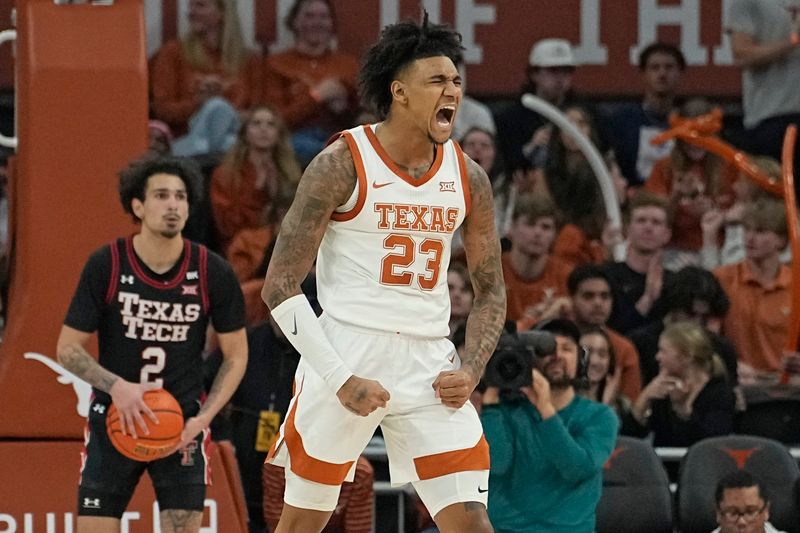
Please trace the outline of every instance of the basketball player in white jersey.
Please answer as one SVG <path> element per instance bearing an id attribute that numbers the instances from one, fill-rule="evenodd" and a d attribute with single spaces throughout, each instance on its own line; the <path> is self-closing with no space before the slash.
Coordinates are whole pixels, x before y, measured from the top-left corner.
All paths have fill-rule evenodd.
<path id="1" fill-rule="evenodd" d="M 409 21 L 387 27 L 367 54 L 360 78 L 363 97 L 383 121 L 346 131 L 311 162 L 301 181 L 293 204 L 284 220 L 261 294 L 276 321 L 302 356 L 296 375 L 295 396 L 268 461 L 286 468 L 285 504 L 276 532 L 321 532 L 336 505 L 341 482 L 352 479 L 357 458 L 380 424 L 385 439 L 393 484 L 412 483 L 443 533 L 491 532 L 486 510 L 489 457 L 478 416 L 468 399 L 494 349 L 504 321 L 506 306 L 498 238 L 495 232 L 490 182 L 482 169 L 463 154 L 449 138 L 461 98 L 460 78 L 455 65 L 461 54 L 460 35 L 442 26 L 428 24 L 427 15 L 421 26 Z M 450 308 L 446 280 L 452 234 L 460 226 L 476 300 L 467 323 L 466 354 L 461 360 L 447 336 Z M 325 312 L 318 320 L 299 287 L 317 257 L 318 298 Z"/>

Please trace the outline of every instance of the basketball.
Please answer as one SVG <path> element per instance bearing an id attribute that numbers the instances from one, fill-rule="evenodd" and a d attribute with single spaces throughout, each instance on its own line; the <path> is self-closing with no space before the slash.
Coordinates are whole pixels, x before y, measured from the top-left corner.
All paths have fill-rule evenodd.
<path id="1" fill-rule="evenodd" d="M 184 424 L 184 420 L 181 408 L 176 399 L 167 391 L 163 389 L 144 392 L 143 400 L 159 420 L 158 424 L 153 423 L 147 415 L 142 415 L 150 433 L 145 436 L 137 423 L 136 428 L 138 437 L 134 437 L 128 434 L 123 434 L 119 415 L 114 404 L 110 406 L 106 421 L 107 433 L 113 445 L 120 453 L 133 460 L 148 462 L 162 458 L 180 442 Z"/>

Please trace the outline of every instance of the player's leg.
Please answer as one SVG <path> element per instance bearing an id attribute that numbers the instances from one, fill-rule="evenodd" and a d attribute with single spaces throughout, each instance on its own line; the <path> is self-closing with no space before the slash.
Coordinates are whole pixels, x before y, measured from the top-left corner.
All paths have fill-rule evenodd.
<path id="1" fill-rule="evenodd" d="M 493 531 L 486 508 L 486 492 L 479 492 L 487 489 L 488 471 L 467 471 L 447 475 L 427 480 L 416 481 L 412 484 L 433 518 L 441 533 L 489 533 Z M 450 503 L 454 498 L 462 501 Z"/>
<path id="2" fill-rule="evenodd" d="M 197 533 L 200 528 L 203 515 L 206 487 L 209 483 L 210 471 L 208 460 L 208 447 L 210 440 L 210 431 L 204 430 L 189 445 L 169 456 L 148 464 L 148 471 L 152 480 L 160 510 L 159 517 L 162 533 Z"/>
<path id="3" fill-rule="evenodd" d="M 284 504 L 279 523 L 274 533 L 318 532 L 322 531 L 329 521 L 332 511 L 328 512 L 297 508 L 285 503 Z"/>
<path id="4" fill-rule="evenodd" d="M 85 433 L 85 446 L 82 454 L 80 483 L 78 492 L 77 513 L 77 533 L 116 533 L 120 531 L 120 522 L 144 469 L 144 463 L 129 459 L 118 452 L 109 439 L 105 427 L 107 406 L 95 401 L 90 408 Z"/>

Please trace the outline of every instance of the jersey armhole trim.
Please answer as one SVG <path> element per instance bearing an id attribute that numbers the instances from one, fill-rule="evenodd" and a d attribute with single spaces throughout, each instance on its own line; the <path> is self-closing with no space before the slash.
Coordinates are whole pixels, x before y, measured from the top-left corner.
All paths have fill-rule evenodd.
<path id="1" fill-rule="evenodd" d="M 120 268 L 119 261 L 118 239 L 109 244 L 111 255 L 111 272 L 105 299 L 106 304 L 110 304 L 116 292 Z"/>
<path id="2" fill-rule="evenodd" d="M 366 201 L 367 185 L 367 181 L 365 169 L 362 157 L 355 140 L 350 132 L 343 132 L 342 135 L 346 142 L 351 153 L 357 176 L 357 181 L 356 186 L 358 190 L 356 203 L 351 210 L 343 212 L 336 212 L 332 213 L 331 218 L 333 221 L 342 222 L 351 220 L 357 216 L 363 207 Z"/>
<path id="3" fill-rule="evenodd" d="M 470 215 L 472 201 L 471 200 L 471 191 L 469 177 L 467 170 L 465 156 L 462 149 L 457 141 L 453 141 L 453 145 L 457 154 L 459 170 L 461 175 L 461 181 L 465 204 L 466 216 Z"/>
<path id="4" fill-rule="evenodd" d="M 208 289 L 208 255 L 206 247 L 202 245 L 198 245 L 199 254 L 200 284 L 200 290 L 202 305 L 204 313 L 207 313 L 210 307 Z"/>

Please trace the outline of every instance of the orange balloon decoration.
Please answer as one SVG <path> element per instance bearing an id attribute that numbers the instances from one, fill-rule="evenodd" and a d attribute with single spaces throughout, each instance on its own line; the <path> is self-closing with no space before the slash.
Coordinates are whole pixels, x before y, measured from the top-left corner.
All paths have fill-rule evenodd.
<path id="1" fill-rule="evenodd" d="M 674 112 L 669 116 L 670 129 L 656 136 L 651 140 L 651 144 L 661 144 L 671 139 L 678 139 L 713 153 L 719 156 L 728 163 L 733 165 L 763 189 L 776 196 L 783 196 L 783 189 L 782 184 L 766 175 L 742 152 L 721 139 L 716 135 L 722 128 L 722 112 L 720 108 L 714 108 L 710 113 L 692 118 L 684 118 Z"/>
<path id="2" fill-rule="evenodd" d="M 792 257 L 791 310 L 789 320 L 789 330 L 785 346 L 787 351 L 797 351 L 798 347 L 797 343 L 800 336 L 800 239 L 798 235 L 798 213 L 795 195 L 794 180 L 794 149 L 796 141 L 797 131 L 796 125 L 790 125 L 785 132 L 782 155 L 783 165 L 782 170 L 783 176 L 784 196 Z M 788 371 L 781 375 L 780 384 L 787 384 L 790 377 Z"/>

